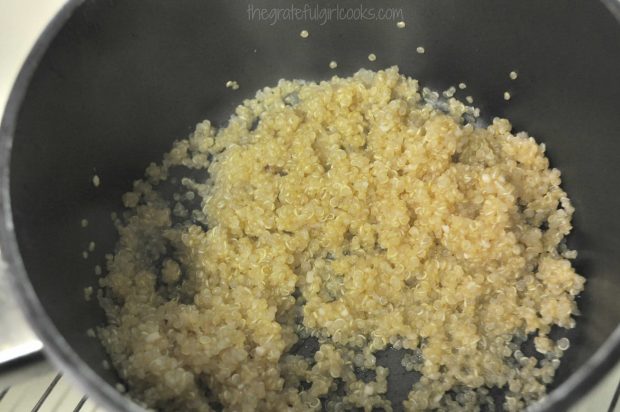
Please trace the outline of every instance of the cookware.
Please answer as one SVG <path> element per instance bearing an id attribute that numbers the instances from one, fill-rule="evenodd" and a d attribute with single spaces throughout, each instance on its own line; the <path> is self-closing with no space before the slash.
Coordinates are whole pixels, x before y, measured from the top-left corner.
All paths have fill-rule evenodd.
<path id="1" fill-rule="evenodd" d="M 176 138 L 185 138 L 197 122 L 207 117 L 221 126 L 236 105 L 263 86 L 275 84 L 279 78 L 326 79 L 334 74 L 349 75 L 361 67 L 376 69 L 398 64 L 402 73 L 418 78 L 426 86 L 440 91 L 464 81 L 468 88 L 457 96 L 472 95 L 484 118 L 499 116 L 511 118 L 516 130 L 525 130 L 546 143 L 552 164 L 562 171 L 564 186 L 577 210 L 569 245 L 580 252 L 574 266 L 588 279 L 586 291 L 578 299 L 581 312 L 576 328 L 568 333 L 571 343 L 546 400 L 536 407 L 541 410 L 563 410 L 589 389 L 618 359 L 620 351 L 620 129 L 620 26 L 612 13 L 620 14 L 620 2 L 608 0 L 606 4 L 592 0 L 527 0 L 339 1 L 328 1 L 287 4 L 265 1 L 152 0 L 148 2 L 109 0 L 70 1 L 45 30 L 29 56 L 15 84 L 2 123 L 0 141 L 0 240 L 20 305 L 45 346 L 46 354 L 109 410 L 141 411 L 112 388 L 118 377 L 103 368 L 104 350 L 84 332 L 105 320 L 95 301 L 85 302 L 83 288 L 97 283 L 93 265 L 103 263 L 104 252 L 113 250 L 116 235 L 109 218 L 111 211 L 121 211 L 120 198 L 151 161 L 158 160 Z M 391 19 L 349 19 L 313 20 L 309 10 L 301 20 L 261 18 L 254 10 L 289 7 L 316 10 L 339 8 L 394 9 Z M 389 380 L 393 398 L 409 390 L 397 374 Z M 80 255 L 92 239 L 98 246 L 86 261 Z M 236 92 L 225 87 L 226 81 L 235 80 L 242 86 Z M 97 189 L 90 182 L 95 173 L 103 182 Z M 512 82 L 507 75 L 515 69 L 520 77 Z M 339 62 L 336 71 L 327 67 L 331 59 Z M 311 33 L 306 40 L 298 35 L 303 28 Z M 404 30 L 395 26 L 400 19 L 407 21 Z M 368 62 L 368 53 L 376 53 L 376 62 Z M 504 101 L 504 91 L 509 91 L 513 99 Z M 416 47 L 423 46 L 427 53 L 417 54 Z"/>

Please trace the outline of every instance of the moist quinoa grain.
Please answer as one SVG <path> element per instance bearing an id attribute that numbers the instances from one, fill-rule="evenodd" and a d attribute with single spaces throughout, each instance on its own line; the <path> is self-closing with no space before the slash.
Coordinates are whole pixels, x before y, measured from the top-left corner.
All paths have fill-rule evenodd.
<path id="1" fill-rule="evenodd" d="M 233 90 L 237 90 L 239 89 L 239 85 L 237 81 L 231 80 L 230 80 L 226 82 L 225 86 Z"/>
<path id="2" fill-rule="evenodd" d="M 376 72 L 361 70 L 353 76 L 315 83 L 283 80 L 240 105 L 225 128 L 216 129 L 207 121 L 200 123 L 188 139 L 177 141 L 159 165 L 152 164 L 124 200 L 130 210 L 116 222 L 120 237 L 115 254 L 107 256 L 107 269 L 98 296 L 108 323 L 96 330 L 129 396 L 159 411 L 209 411 L 217 402 L 227 411 L 334 410 L 393 408 L 386 398 L 388 369 L 377 364 L 376 352 L 392 347 L 407 351 L 402 366 L 421 375 L 403 404 L 406 410 L 473 410 L 493 403 L 491 388 L 505 388 L 504 408 L 518 411 L 543 396 L 569 340 L 554 341 L 548 334 L 553 326 L 574 327 L 575 297 L 585 284 L 559 249 L 569 230 L 573 207 L 560 185 L 560 171 L 549 167 L 544 147 L 523 132 L 512 134 L 509 121 L 497 118 L 486 128 L 478 128 L 461 120 L 468 107 L 450 98 L 448 114 L 423 101 L 416 80 L 400 75 L 395 67 Z M 176 192 L 196 192 L 185 218 L 172 215 L 175 202 L 167 199 L 162 188 L 173 170 L 188 170 Z M 318 340 L 317 351 L 309 357 L 294 353 L 295 344 L 308 336 Z M 541 359 L 523 354 L 519 344 L 532 337 Z M 370 380 L 357 378 L 357 369 L 373 371 Z"/>

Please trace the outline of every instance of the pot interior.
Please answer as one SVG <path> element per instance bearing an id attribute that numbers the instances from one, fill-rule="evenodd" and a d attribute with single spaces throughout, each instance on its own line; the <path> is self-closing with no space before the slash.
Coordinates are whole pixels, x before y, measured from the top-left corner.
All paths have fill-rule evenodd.
<path id="1" fill-rule="evenodd" d="M 525 130 L 545 144 L 553 166 L 562 170 L 563 185 L 577 209 L 568 246 L 580 251 L 574 265 L 587 279 L 586 291 L 577 299 L 581 313 L 576 328 L 568 333 L 572 345 L 565 355 L 553 386 L 559 386 L 590 357 L 620 322 L 620 236 L 620 197 L 616 188 L 620 187 L 620 115 L 620 26 L 601 3 L 594 1 L 567 0 L 560 5 L 554 0 L 495 1 L 487 0 L 384 1 L 380 7 L 402 9 L 407 29 L 396 29 L 396 21 L 280 21 L 276 24 L 249 18 L 248 8 L 272 8 L 276 5 L 265 0 L 244 1 L 154 0 L 148 2 L 84 1 L 54 38 L 33 75 L 17 115 L 10 169 L 10 196 L 17 239 L 30 282 L 51 321 L 70 346 L 94 370 L 111 383 L 117 378 L 100 366 L 105 352 L 84 334 L 87 329 L 103 322 L 103 315 L 95 300 L 85 303 L 83 288 L 97 283 L 93 265 L 104 265 L 104 254 L 113 250 L 116 237 L 109 213 L 121 210 L 121 196 L 151 161 L 158 161 L 174 139 L 187 137 L 197 122 L 207 118 L 222 126 L 235 106 L 264 86 L 276 84 L 279 78 L 327 79 L 333 75 L 349 75 L 363 67 L 375 69 L 398 65 L 402 73 L 419 79 L 423 85 L 441 91 L 465 81 L 467 89 L 456 94 L 461 98 L 472 95 L 484 118 L 508 117 L 516 130 Z M 81 254 L 91 240 L 96 241 L 97 249 L 86 261 Z M 228 80 L 236 80 L 242 87 L 234 92 L 224 86 Z M 310 2 L 309 7 L 336 7 L 336 2 Z M 96 172 L 103 184 L 95 189 L 90 180 Z M 519 80 L 511 83 L 507 73 L 518 70 Z M 298 35 L 303 28 L 312 34 L 305 40 Z M 336 71 L 327 67 L 331 59 L 339 62 Z M 359 3 L 340 2 L 341 7 L 359 7 Z M 502 97 L 506 89 L 513 95 L 508 103 Z M 378 55 L 375 63 L 367 60 L 369 52 Z M 426 54 L 415 53 L 417 46 L 425 47 Z M 81 219 L 88 219 L 88 227 L 81 228 Z M 366 2 L 364 6 L 378 8 L 378 4 Z"/>

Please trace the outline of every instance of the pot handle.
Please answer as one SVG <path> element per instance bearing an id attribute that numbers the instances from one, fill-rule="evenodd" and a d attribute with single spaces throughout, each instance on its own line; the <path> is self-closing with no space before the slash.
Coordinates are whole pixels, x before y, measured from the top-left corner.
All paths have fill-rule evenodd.
<path id="1" fill-rule="evenodd" d="M 36 354 L 41 351 L 43 346 L 30 327 L 18 305 L 11 293 L 8 276 L 7 267 L 0 253 L 0 370 L 5 369 L 10 363 L 30 356 Z"/>

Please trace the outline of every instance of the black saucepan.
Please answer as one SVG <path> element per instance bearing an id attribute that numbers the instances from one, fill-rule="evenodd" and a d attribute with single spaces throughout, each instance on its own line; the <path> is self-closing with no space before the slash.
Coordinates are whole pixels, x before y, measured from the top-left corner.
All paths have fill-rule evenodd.
<path id="1" fill-rule="evenodd" d="M 149 163 L 167 151 L 174 139 L 186 137 L 198 121 L 208 118 L 221 125 L 236 105 L 262 87 L 275 84 L 279 78 L 325 79 L 335 74 L 348 75 L 362 67 L 376 69 L 399 64 L 402 73 L 418 78 L 424 85 L 441 91 L 464 80 L 485 118 L 509 117 L 517 130 L 526 130 L 546 145 L 553 166 L 562 170 L 564 186 L 577 209 L 569 245 L 580 252 L 574 266 L 587 278 L 587 290 L 577 299 L 581 311 L 576 328 L 568 333 L 571 343 L 547 398 L 538 408 L 563 411 L 590 387 L 617 361 L 620 350 L 620 55 L 620 27 L 613 13 L 620 15 L 620 4 L 615 0 L 508 0 L 321 1 L 293 2 L 296 7 L 400 8 L 408 27 L 397 30 L 394 20 L 279 20 L 275 25 L 251 15 L 251 8 L 292 7 L 288 2 L 260 0 L 157 0 L 143 1 L 91 0 L 69 2 L 47 28 L 29 56 L 14 87 L 2 123 L 0 142 L 0 233 L 3 255 L 9 264 L 16 291 L 27 317 L 43 342 L 48 356 L 83 384 L 84 389 L 111 410 L 142 410 L 113 390 L 114 374 L 101 368 L 104 350 L 84 333 L 86 329 L 103 322 L 103 314 L 95 302 L 84 302 L 83 287 L 96 283 L 92 262 L 102 262 L 104 252 L 113 250 L 116 237 L 108 216 L 120 207 L 120 198 Z M 97 239 L 97 250 L 87 262 L 80 252 L 90 239 Z M 389 380 L 392 393 L 405 391 L 397 375 Z M 224 85 L 231 78 L 243 86 L 234 93 Z M 95 189 L 89 180 L 95 172 L 102 178 L 102 186 Z M 301 42 L 300 29 L 310 30 L 311 37 Z M 518 70 L 519 80 L 511 83 L 508 72 Z M 339 61 L 335 72 L 328 67 L 329 60 Z M 508 103 L 502 97 L 506 89 L 513 95 Z M 425 46 L 426 54 L 416 54 L 416 46 Z M 376 62 L 366 60 L 370 52 L 377 54 Z M 80 227 L 82 218 L 90 222 L 86 229 Z"/>

